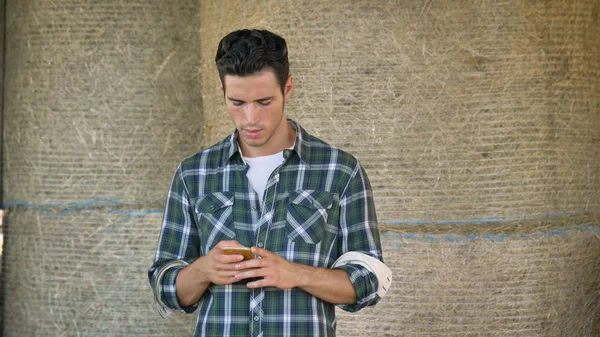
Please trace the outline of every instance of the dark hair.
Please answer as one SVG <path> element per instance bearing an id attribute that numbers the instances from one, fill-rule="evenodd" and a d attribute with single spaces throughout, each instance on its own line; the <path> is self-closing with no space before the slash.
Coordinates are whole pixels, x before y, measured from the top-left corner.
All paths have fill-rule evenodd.
<path id="1" fill-rule="evenodd" d="M 286 42 L 282 37 L 267 30 L 252 30 L 244 29 L 236 31 L 230 33 L 221 40 L 219 44 L 215 60 L 216 64 L 222 84 L 225 84 L 224 79 L 225 75 L 248 76 L 264 70 L 273 70 L 283 94 L 289 74 L 289 66 Z"/>

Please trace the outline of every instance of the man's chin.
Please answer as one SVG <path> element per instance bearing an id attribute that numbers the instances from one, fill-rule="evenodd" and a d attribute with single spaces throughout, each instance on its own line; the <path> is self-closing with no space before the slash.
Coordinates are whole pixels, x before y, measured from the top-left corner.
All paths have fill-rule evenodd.
<path id="1" fill-rule="evenodd" d="M 265 143 L 265 141 L 261 139 L 244 139 L 244 142 L 246 146 L 253 148 L 258 148 L 262 147 Z"/>

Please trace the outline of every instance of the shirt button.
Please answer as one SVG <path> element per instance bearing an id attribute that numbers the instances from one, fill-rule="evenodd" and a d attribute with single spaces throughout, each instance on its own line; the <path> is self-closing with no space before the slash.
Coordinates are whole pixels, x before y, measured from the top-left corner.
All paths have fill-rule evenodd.
<path id="1" fill-rule="evenodd" d="M 259 317 L 258 316 L 254 316 L 254 321 L 259 321 Z"/>
<path id="2" fill-rule="evenodd" d="M 251 207 L 252 211 L 257 211 L 257 207 L 253 206 Z"/>
<path id="3" fill-rule="evenodd" d="M 263 247 L 263 243 L 261 242 L 260 242 L 256 245 L 261 248 Z"/>

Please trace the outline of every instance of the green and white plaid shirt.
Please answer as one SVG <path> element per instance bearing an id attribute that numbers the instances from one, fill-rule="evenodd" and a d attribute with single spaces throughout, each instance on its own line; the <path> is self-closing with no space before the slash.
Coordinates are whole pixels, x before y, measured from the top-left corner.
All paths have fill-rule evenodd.
<path id="1" fill-rule="evenodd" d="M 198 303 L 190 307 L 181 307 L 177 300 L 175 284 L 177 274 L 183 267 L 176 262 L 184 261 L 190 263 L 208 252 L 220 241 L 236 239 L 241 245 L 262 247 L 292 262 L 328 268 L 344 253 L 354 251 L 366 254 L 382 260 L 382 253 L 371 187 L 365 172 L 354 157 L 308 134 L 296 122 L 288 120 L 297 131 L 294 149 L 284 150 L 284 163 L 273 172 L 268 180 L 262 205 L 246 176 L 248 167 L 241 157 L 237 141 L 237 132 L 215 145 L 183 161 L 176 170 L 168 197 L 155 261 L 148 271 L 150 282 L 154 286 L 157 275 L 167 267 L 156 290 L 160 302 L 169 308 L 190 313 L 200 308 L 194 336 L 251 336 L 255 337 L 310 336 L 335 336 L 335 308 L 333 304 L 323 301 L 300 289 L 283 290 L 272 287 L 250 289 L 245 286 L 248 281 L 222 286 L 211 284 Z M 359 265 L 348 264 L 340 267 L 348 273 L 357 295 L 357 304 L 339 306 L 343 309 L 352 312 L 377 303 L 380 299 L 376 293 L 378 286 L 376 275 Z"/>

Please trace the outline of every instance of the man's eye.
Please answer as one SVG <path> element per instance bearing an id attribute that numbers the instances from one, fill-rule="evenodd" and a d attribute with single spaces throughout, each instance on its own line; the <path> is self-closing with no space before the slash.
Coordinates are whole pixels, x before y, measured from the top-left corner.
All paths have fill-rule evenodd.
<path id="1" fill-rule="evenodd" d="M 267 106 L 273 101 L 269 100 L 267 101 L 259 101 L 258 103 L 263 106 Z"/>
<path id="2" fill-rule="evenodd" d="M 232 105 L 235 106 L 241 106 L 243 103 L 244 102 L 238 101 L 231 101 Z"/>

